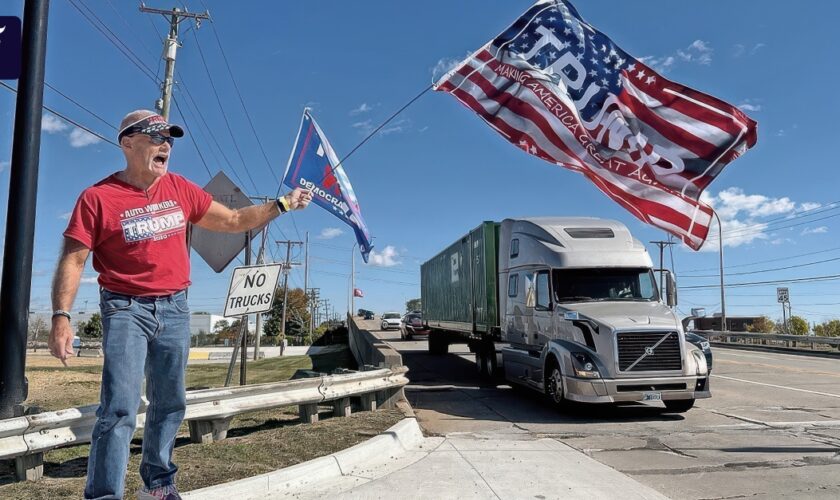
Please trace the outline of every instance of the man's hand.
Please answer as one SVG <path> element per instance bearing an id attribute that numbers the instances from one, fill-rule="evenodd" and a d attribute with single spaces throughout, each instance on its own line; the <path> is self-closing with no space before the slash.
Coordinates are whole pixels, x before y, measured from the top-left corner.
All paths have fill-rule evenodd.
<path id="1" fill-rule="evenodd" d="M 289 207 L 293 210 L 298 210 L 306 208 L 312 199 L 312 195 L 311 191 L 300 188 L 295 188 L 292 192 L 285 195 L 287 202 L 288 200 Z"/>
<path id="2" fill-rule="evenodd" d="M 62 316 L 56 316 L 52 318 L 52 324 L 48 343 L 51 354 L 60 360 L 67 367 L 67 359 L 74 356 L 73 344 L 74 334 L 69 319 Z"/>

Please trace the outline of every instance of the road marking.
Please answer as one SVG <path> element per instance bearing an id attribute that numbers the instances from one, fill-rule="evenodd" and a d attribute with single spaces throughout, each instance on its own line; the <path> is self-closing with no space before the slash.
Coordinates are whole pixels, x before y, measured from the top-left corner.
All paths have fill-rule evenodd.
<path id="1" fill-rule="evenodd" d="M 835 394 L 796 388 L 785 386 L 766 383 L 758 382 L 731 377 L 713 374 L 712 377 L 758 385 L 789 390 L 794 391 L 837 398 L 840 398 L 840 394 Z"/>

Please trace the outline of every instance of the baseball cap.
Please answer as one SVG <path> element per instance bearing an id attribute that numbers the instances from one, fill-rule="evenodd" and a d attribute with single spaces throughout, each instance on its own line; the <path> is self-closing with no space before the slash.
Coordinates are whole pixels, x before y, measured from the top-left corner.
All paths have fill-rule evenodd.
<path id="1" fill-rule="evenodd" d="M 126 115 L 121 122 L 118 135 L 118 141 L 125 136 L 138 133 L 151 134 L 165 130 L 169 131 L 171 136 L 177 138 L 183 137 L 184 133 L 183 129 L 179 126 L 168 123 L 163 117 L 155 112 L 148 110 L 136 110 Z"/>

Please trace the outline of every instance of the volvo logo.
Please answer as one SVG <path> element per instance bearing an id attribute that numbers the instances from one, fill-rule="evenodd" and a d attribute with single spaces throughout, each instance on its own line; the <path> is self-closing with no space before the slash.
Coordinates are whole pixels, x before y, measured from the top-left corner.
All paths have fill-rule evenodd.
<path id="1" fill-rule="evenodd" d="M 645 347 L 645 351 L 646 355 L 650 356 L 654 355 L 655 352 L 653 347 Z"/>

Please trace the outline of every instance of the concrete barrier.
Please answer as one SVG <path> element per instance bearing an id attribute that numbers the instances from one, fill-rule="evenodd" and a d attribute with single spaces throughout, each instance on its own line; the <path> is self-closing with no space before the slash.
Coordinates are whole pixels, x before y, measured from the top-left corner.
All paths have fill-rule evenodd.
<path id="1" fill-rule="evenodd" d="M 367 368 L 385 368 L 396 369 L 403 366 L 401 355 L 387 343 L 366 330 L 360 329 L 352 316 L 348 315 L 347 320 L 350 348 L 356 360 L 360 370 Z M 402 387 L 381 391 L 376 394 L 376 401 L 364 401 L 363 404 L 372 405 L 376 407 L 390 409 L 395 408 L 398 402 L 407 401 Z"/>

